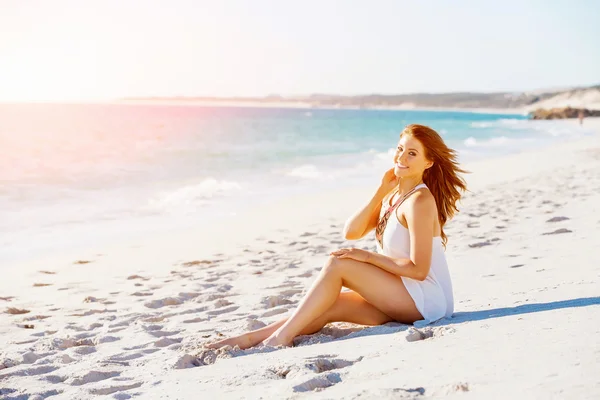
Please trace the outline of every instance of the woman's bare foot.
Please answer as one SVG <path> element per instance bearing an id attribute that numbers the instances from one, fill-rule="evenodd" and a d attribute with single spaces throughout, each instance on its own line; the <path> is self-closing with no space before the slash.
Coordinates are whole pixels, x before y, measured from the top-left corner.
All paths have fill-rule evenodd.
<path id="1" fill-rule="evenodd" d="M 216 342 L 210 343 L 205 345 L 205 347 L 213 349 L 217 349 L 228 345 L 233 347 L 237 346 L 241 349 L 246 349 L 252 347 L 252 343 L 250 338 L 246 333 L 241 335 L 230 338 L 224 339 Z"/>
<path id="2" fill-rule="evenodd" d="M 261 341 L 261 345 L 274 347 L 281 346 L 291 347 L 293 341 L 291 340 L 284 339 L 283 337 L 279 336 L 274 333 L 274 334 L 270 336 L 262 342 Z"/>

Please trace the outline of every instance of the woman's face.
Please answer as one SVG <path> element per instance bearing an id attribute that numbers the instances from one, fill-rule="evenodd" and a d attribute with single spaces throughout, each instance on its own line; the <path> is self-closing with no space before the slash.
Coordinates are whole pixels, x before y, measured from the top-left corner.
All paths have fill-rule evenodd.
<path id="1" fill-rule="evenodd" d="M 425 151 L 422 143 L 411 135 L 402 135 L 399 141 L 394 158 L 394 163 L 395 165 L 394 172 L 397 177 L 421 176 L 425 170 L 434 164 L 425 157 Z"/>

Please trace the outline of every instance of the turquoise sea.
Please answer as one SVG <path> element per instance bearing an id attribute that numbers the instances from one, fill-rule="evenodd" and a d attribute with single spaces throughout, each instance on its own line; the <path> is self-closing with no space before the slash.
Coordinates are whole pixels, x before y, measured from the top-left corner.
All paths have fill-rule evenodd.
<path id="1" fill-rule="evenodd" d="M 0 263 L 105 240 L 127 240 L 137 235 L 210 223 L 221 217 L 234 217 L 232 210 L 238 211 L 269 199 L 369 182 L 375 186 L 385 170 L 391 167 L 392 153 L 402 129 L 408 123 L 426 124 L 437 130 L 449 145 L 457 150 L 462 161 L 473 161 L 545 146 L 553 142 L 570 140 L 587 133 L 570 122 L 528 121 L 524 115 L 431 111 L 247 108 L 224 107 L 119 105 L 0 104 Z"/>

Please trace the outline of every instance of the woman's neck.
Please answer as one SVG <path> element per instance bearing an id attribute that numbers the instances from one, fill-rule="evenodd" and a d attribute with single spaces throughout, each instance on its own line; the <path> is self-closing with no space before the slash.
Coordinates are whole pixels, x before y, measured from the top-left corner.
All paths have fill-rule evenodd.
<path id="1" fill-rule="evenodd" d="M 409 177 L 401 178 L 399 181 L 399 188 L 398 193 L 402 196 L 406 194 L 419 184 L 423 182 L 422 176 L 417 176 L 419 177 Z"/>

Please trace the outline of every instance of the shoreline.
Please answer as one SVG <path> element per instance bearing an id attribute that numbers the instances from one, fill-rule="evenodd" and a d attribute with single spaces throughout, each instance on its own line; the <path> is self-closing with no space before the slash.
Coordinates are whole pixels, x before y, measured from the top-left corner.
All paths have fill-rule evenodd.
<path id="1" fill-rule="evenodd" d="M 154 100 L 128 100 L 120 99 L 109 102 L 113 104 L 142 105 L 183 106 L 237 107 L 260 108 L 281 108 L 311 110 L 361 110 L 390 111 L 428 111 L 451 112 L 464 112 L 490 114 L 522 115 L 526 113 L 524 108 L 515 109 L 509 108 L 469 108 L 447 107 L 430 107 L 418 106 L 411 104 L 391 106 L 369 106 L 365 107 L 357 106 L 337 105 L 326 106 L 314 105 L 308 102 L 274 102 L 218 101 L 202 101 L 192 100 L 188 101 Z"/>
<path id="2" fill-rule="evenodd" d="M 235 101 L 201 101 L 193 100 L 187 101 L 183 100 L 179 101 L 167 100 L 139 100 L 112 99 L 108 100 L 70 101 L 10 102 L 0 102 L 0 105 L 42 105 L 46 104 L 55 105 L 118 105 L 141 106 L 169 106 L 204 107 L 243 108 L 294 109 L 310 111 L 323 110 L 363 110 L 386 111 L 426 111 L 449 112 L 458 112 L 486 114 L 527 115 L 528 111 L 525 107 L 521 108 L 471 108 L 449 107 L 434 107 L 416 106 L 411 104 L 392 106 L 371 106 L 367 107 L 353 106 L 316 106 L 308 102 L 257 102 Z"/>

